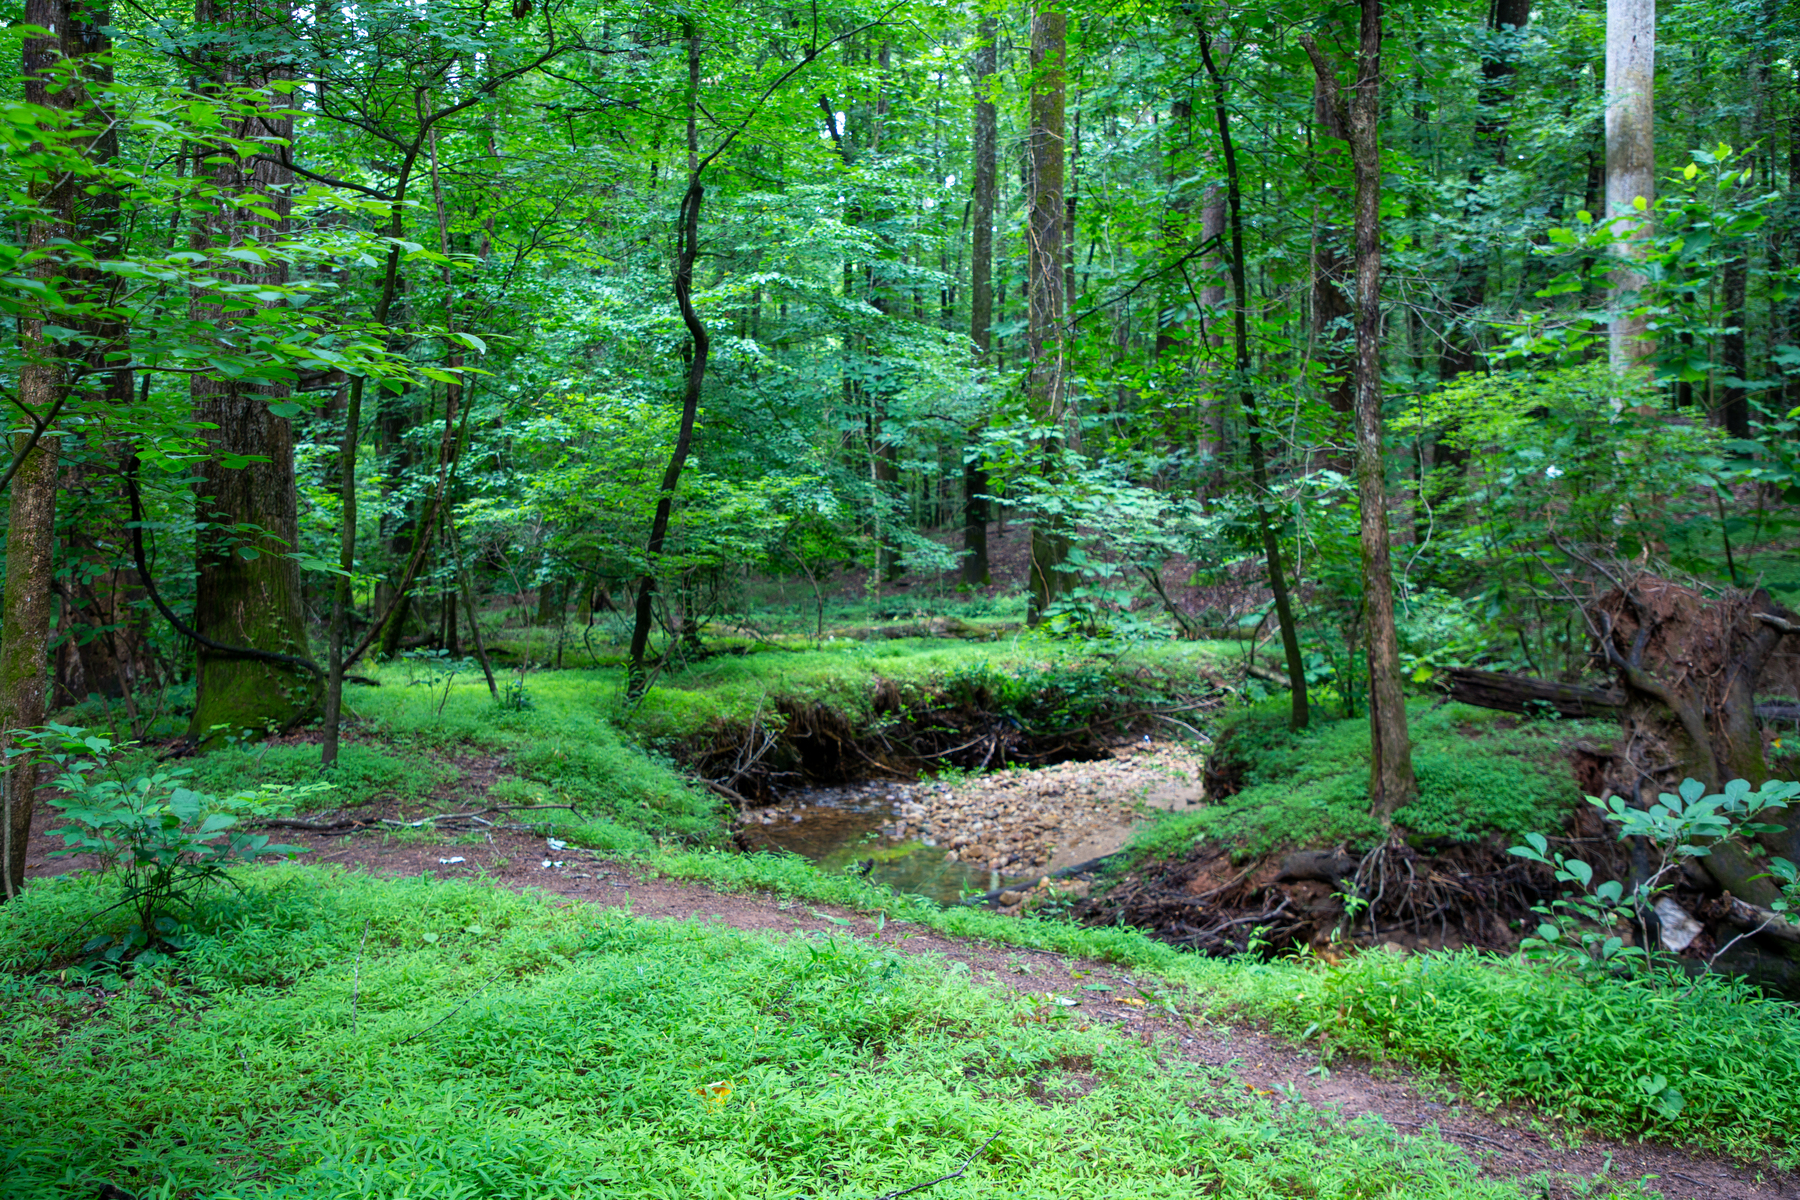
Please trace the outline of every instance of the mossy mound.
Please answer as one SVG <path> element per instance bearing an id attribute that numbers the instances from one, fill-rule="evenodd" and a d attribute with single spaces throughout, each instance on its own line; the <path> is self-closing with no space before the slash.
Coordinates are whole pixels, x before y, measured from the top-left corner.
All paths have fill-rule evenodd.
<path id="1" fill-rule="evenodd" d="M 1199 839 L 1232 845 L 1242 859 L 1260 858 L 1283 848 L 1346 845 L 1355 850 L 1373 845 L 1381 832 L 1368 807 L 1369 738 L 1366 717 L 1336 718 L 1317 711 L 1309 728 L 1296 734 L 1287 728 L 1287 701 L 1280 699 L 1242 709 L 1223 727 L 1208 768 L 1208 788 L 1214 803 L 1197 812 L 1172 817 L 1147 828 L 1136 844 L 1141 859 L 1180 853 Z M 1420 798 L 1396 812 L 1396 820 L 1416 847 L 1444 846 L 1560 829 L 1581 797 L 1565 747 L 1584 737 L 1605 736 L 1611 727 L 1595 722 L 1533 721 L 1458 704 L 1419 699 L 1408 704 Z"/>

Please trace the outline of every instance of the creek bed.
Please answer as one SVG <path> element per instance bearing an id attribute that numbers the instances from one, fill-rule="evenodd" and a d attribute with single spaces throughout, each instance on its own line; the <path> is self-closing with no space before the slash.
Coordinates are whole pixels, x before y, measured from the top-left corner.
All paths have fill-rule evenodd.
<path id="1" fill-rule="evenodd" d="M 870 879 L 950 904 L 969 892 L 985 892 L 1007 884 L 1034 883 L 1050 872 L 1114 852 L 1126 843 L 1133 825 L 1153 810 L 1180 811 L 1203 801 L 1199 757 L 1188 746 L 1144 740 L 1115 747 L 1106 758 L 1036 769 L 1013 769 L 952 781 L 871 781 L 796 790 L 770 806 L 741 812 L 736 831 L 739 844 L 750 850 L 784 850 L 802 855 L 827 872 L 866 868 Z"/>
<path id="2" fill-rule="evenodd" d="M 917 894 L 948 904 L 958 902 L 965 894 L 985 892 L 1017 877 L 996 875 L 984 866 L 946 859 L 945 849 L 934 836 L 896 837 L 895 832 L 920 810 L 919 792 L 934 785 L 878 782 L 799 789 L 784 796 L 777 804 L 741 813 L 736 830 L 738 843 L 750 851 L 788 851 L 805 857 L 825 872 L 867 869 L 868 878 L 900 892 Z"/>

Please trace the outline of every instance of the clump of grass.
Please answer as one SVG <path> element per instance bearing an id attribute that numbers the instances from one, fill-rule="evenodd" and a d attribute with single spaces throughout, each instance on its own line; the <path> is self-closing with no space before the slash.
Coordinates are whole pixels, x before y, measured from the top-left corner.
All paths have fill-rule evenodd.
<path id="1" fill-rule="evenodd" d="M 1078 1011 L 980 988 L 963 969 L 845 935 L 780 940 L 701 925 L 651 922 L 466 883 L 375 880 L 290 867 L 247 872 L 241 924 L 205 936 L 175 971 L 73 988 L 54 978 L 2 978 L 10 1019 L 0 1042 L 7 1100 L 0 1117 L 9 1192 L 44 1197 L 93 1195 L 103 1181 L 139 1194 L 253 1197 L 601 1197 L 879 1195 L 949 1175 L 931 1194 L 959 1200 L 1027 1192 L 1077 1198 L 1298 1195 L 1334 1200 L 1390 1195 L 1483 1200 L 1522 1196 L 1511 1181 L 1482 1179 L 1462 1151 L 1429 1137 L 1399 1139 L 1380 1120 L 1323 1121 L 1302 1104 L 1275 1105 L 1228 1085 L 1229 1078 L 1086 1025 Z M 38 902 L 31 891 L 0 913 L 0 948 L 12 948 Z"/>

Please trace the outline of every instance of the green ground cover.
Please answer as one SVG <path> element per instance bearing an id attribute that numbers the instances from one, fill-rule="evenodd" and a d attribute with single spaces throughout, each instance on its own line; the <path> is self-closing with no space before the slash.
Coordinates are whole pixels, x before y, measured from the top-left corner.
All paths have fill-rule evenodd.
<path id="1" fill-rule="evenodd" d="M 1293 846 L 1371 846 L 1381 834 L 1368 802 L 1368 725 L 1365 717 L 1343 718 L 1316 711 L 1309 727 L 1298 734 L 1288 731 L 1285 699 L 1244 707 L 1226 720 L 1218 744 L 1241 774 L 1241 790 L 1198 811 L 1178 815 L 1143 826 L 1133 845 L 1134 860 L 1179 853 L 1199 839 L 1229 844 L 1248 859 Z M 1581 798 L 1567 758 L 1566 743 L 1584 736 L 1605 740 L 1617 731 L 1614 725 L 1599 722 L 1529 721 L 1508 714 L 1422 698 L 1409 702 L 1408 713 L 1420 798 L 1396 813 L 1396 820 L 1422 845 L 1475 841 L 1492 834 L 1515 842 L 1526 832 L 1560 830 Z"/>
<path id="2" fill-rule="evenodd" d="M 1380 952 L 1355 956 L 1334 967 L 1306 956 L 1270 960 L 1220 960 L 1182 952 L 1126 927 L 1086 928 L 1055 920 L 1020 919 L 977 908 L 941 908 L 919 898 L 899 897 L 859 878 L 823 875 L 793 856 L 674 852 L 654 857 L 656 868 L 725 889 L 758 889 L 914 920 L 950 934 L 1102 960 L 1148 971 L 1193 990 L 1192 1002 L 1209 1014 L 1258 1019 L 1328 1052 L 1345 1051 L 1444 1070 L 1477 1100 L 1530 1102 L 1614 1136 L 1657 1135 L 1752 1159 L 1773 1155 L 1786 1164 L 1800 1163 L 1791 1114 L 1800 1110 L 1800 1005 L 1771 999 L 1728 977 L 1653 973 L 1634 978 L 1575 979 L 1518 959 L 1476 951 L 1448 951 L 1397 959 Z M 1674 1081 L 1683 1107 L 1672 1112 L 1647 1085 L 1660 1077 Z"/>
<path id="3" fill-rule="evenodd" d="M 468 1198 L 873 1198 L 968 1167 L 932 1189 L 934 1197 L 1134 1197 L 1495 1198 L 1528 1194 L 1510 1182 L 1479 1179 L 1463 1153 L 1428 1136 L 1402 1139 L 1378 1120 L 1345 1121 L 1244 1093 L 1231 1079 L 1066 1019 L 1037 1020 L 1036 1004 L 979 986 L 957 965 L 903 956 L 850 935 L 779 940 L 688 924 L 650 922 L 472 883 L 385 882 L 286 865 L 244 872 L 245 892 L 225 902 L 179 962 L 110 982 L 18 973 L 50 928 L 75 920 L 101 900 L 92 882 L 38 885 L 0 912 L 0 979 L 10 1019 L 0 1041 L 0 1177 L 16 1197 L 91 1197 L 105 1181 L 143 1197 Z"/>

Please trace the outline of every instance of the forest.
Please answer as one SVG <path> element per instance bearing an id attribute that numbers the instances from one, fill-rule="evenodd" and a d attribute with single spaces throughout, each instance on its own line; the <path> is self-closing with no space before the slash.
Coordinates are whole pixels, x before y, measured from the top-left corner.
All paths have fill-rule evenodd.
<path id="1" fill-rule="evenodd" d="M 1256 6 L 1195 0 L 758 0 L 617 6 L 606 0 L 7 0 L 0 88 L 0 394 L 6 399 L 0 712 L 0 1194 L 23 1197 L 1148 1197 L 1779 1196 L 1800 1188 L 1800 6 L 1775 0 L 1364 0 Z"/>

